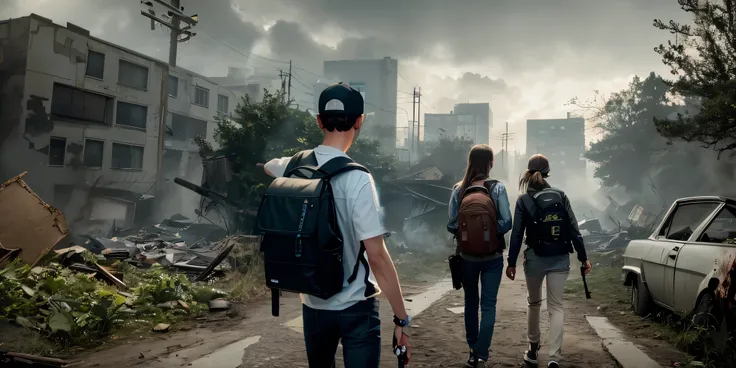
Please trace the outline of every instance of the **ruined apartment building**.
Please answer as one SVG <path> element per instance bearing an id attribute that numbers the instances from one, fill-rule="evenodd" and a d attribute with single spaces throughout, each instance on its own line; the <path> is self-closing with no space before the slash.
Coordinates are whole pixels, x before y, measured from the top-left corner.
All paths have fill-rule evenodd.
<path id="1" fill-rule="evenodd" d="M 140 220 L 153 212 L 159 163 L 161 117 L 166 116 L 165 150 L 162 159 L 171 176 L 190 176 L 199 169 L 201 180 L 201 163 L 197 159 L 192 137 L 203 135 L 212 140 L 215 116 L 229 113 L 240 98 L 221 90 L 218 86 L 191 72 L 178 68 L 169 73 L 165 63 L 91 36 L 88 31 L 71 24 L 66 27 L 54 24 L 51 20 L 34 15 L 0 22 L 0 178 L 6 179 L 25 171 L 28 184 L 46 201 L 65 211 L 70 222 L 86 218 L 93 220 L 116 220 L 119 226 Z M 167 99 L 169 103 L 168 114 L 163 113 Z"/>
<path id="2" fill-rule="evenodd" d="M 365 104 L 364 109 L 366 115 L 366 123 L 361 130 L 361 137 L 379 140 L 381 152 L 386 155 L 395 155 L 397 151 L 397 97 L 398 75 L 398 61 L 389 57 L 376 60 L 340 60 L 324 62 L 324 75 L 331 81 L 347 83 L 363 95 Z M 318 98 L 320 91 L 315 90 L 314 96 Z"/>

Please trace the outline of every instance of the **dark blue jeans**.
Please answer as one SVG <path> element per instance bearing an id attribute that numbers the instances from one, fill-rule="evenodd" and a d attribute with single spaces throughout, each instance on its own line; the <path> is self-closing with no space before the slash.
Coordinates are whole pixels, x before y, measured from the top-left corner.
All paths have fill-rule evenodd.
<path id="1" fill-rule="evenodd" d="M 344 364 L 345 368 L 379 368 L 381 346 L 379 308 L 378 300 L 373 298 L 354 305 L 341 311 L 318 310 L 303 306 L 303 324 L 307 355 L 310 368 L 334 368 L 336 363 L 335 358 L 338 344 L 342 339 Z"/>
<path id="2" fill-rule="evenodd" d="M 495 325 L 497 297 L 502 276 L 503 266 L 503 257 L 500 256 L 491 260 L 478 262 L 468 261 L 463 261 L 463 286 L 465 297 L 465 309 L 464 314 L 467 344 L 475 351 L 479 359 L 488 360 L 490 347 Z M 479 305 L 482 313 L 479 326 Z M 480 280 L 480 297 L 478 286 Z"/>

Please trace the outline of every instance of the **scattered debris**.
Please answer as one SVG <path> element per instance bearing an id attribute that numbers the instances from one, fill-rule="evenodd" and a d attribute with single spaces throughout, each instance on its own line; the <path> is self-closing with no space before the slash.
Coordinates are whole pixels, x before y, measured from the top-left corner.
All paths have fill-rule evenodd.
<path id="1" fill-rule="evenodd" d="M 36 367 L 68 367 L 77 362 L 75 361 L 71 361 L 55 358 L 38 356 L 29 354 L 25 354 L 0 350 L 0 366 L 8 366 L 12 367 L 26 365 Z"/>
<path id="2" fill-rule="evenodd" d="M 33 266 L 61 240 L 67 235 L 68 231 L 65 218 L 62 213 L 45 202 L 26 184 L 22 178 L 26 173 L 25 172 L 5 182 L 0 187 L 0 213 L 13 215 L 5 215 L 0 223 L 0 241 L 4 251 L 9 251 L 14 254 L 25 263 Z M 0 261 L 9 256 L 0 254 Z"/>
<path id="3" fill-rule="evenodd" d="M 98 233 L 91 235 L 70 233 L 63 214 L 40 199 L 24 182 L 21 174 L 0 186 L 0 210 L 12 214 L 0 226 L 0 318 L 66 346 L 88 343 L 111 334 L 116 327 L 135 325 L 158 332 L 169 332 L 172 325 L 185 318 L 196 318 L 206 311 L 226 311 L 226 317 L 233 318 L 239 314 L 232 306 L 227 293 L 198 283 L 222 275 L 228 270 L 244 271 L 258 256 L 258 236 L 230 236 L 218 225 L 197 223 L 182 215 L 175 215 L 155 225 L 121 229 L 114 227 L 103 236 Z M 71 363 L 64 360 L 0 351 L 0 366 L 21 361 L 38 366 L 64 367 Z"/>
<path id="4" fill-rule="evenodd" d="M 209 310 L 212 311 L 220 311 L 227 310 L 231 308 L 231 303 L 228 301 L 224 299 L 216 299 L 209 301 Z"/>
<path id="5" fill-rule="evenodd" d="M 155 326 L 154 325 L 153 331 L 158 332 L 168 332 L 171 326 L 172 325 L 164 323 L 160 323 Z"/>

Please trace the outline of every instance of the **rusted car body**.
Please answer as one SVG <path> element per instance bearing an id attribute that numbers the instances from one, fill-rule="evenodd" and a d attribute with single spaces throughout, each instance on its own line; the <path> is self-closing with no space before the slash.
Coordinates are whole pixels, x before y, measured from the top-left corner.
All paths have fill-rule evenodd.
<path id="1" fill-rule="evenodd" d="M 625 251 L 621 278 L 624 284 L 631 287 L 631 302 L 633 310 L 644 317 L 655 304 L 683 316 L 691 316 L 694 322 L 707 324 L 717 329 L 733 330 L 734 324 L 733 317 L 736 310 L 736 235 L 736 200 L 726 197 L 706 196 L 678 199 L 673 205 L 648 239 L 632 240 Z"/>

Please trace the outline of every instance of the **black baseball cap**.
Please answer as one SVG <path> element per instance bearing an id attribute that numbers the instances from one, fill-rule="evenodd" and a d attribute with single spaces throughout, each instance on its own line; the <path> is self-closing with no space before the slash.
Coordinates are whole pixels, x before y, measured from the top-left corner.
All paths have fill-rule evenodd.
<path id="1" fill-rule="evenodd" d="M 320 115 L 339 114 L 343 115 L 356 116 L 364 114 L 364 101 L 361 93 L 347 85 L 341 82 L 332 85 L 323 90 L 319 98 L 318 110 Z"/>

